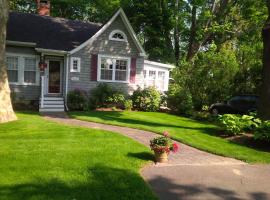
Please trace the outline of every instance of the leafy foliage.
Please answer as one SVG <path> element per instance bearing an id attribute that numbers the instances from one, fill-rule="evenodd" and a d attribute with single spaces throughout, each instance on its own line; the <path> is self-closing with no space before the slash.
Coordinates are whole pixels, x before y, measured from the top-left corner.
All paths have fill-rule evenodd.
<path id="1" fill-rule="evenodd" d="M 174 72 L 174 78 L 178 86 L 178 90 L 173 92 L 177 94 L 174 96 L 182 96 L 187 98 L 191 96 L 188 101 L 193 103 L 193 107 L 200 111 L 203 105 L 210 105 L 214 102 L 223 100 L 227 98 L 231 95 L 233 87 L 233 82 L 235 75 L 239 70 L 239 67 L 237 62 L 235 53 L 232 47 L 232 44 L 228 44 L 224 45 L 221 49 L 217 49 L 217 45 L 212 44 L 209 50 L 204 52 L 200 52 L 194 59 L 193 62 L 184 62 L 181 64 L 181 68 L 176 69 Z M 183 95 L 180 94 L 184 91 Z M 226 58 L 224 61 L 224 56 Z"/>
<path id="2" fill-rule="evenodd" d="M 110 96 L 106 99 L 106 102 L 112 106 L 118 108 L 124 108 L 125 96 L 122 92 L 121 94 L 119 91 L 115 93 Z"/>
<path id="3" fill-rule="evenodd" d="M 75 89 L 75 90 L 69 92 L 67 96 L 68 108 L 73 111 L 83 111 L 88 109 L 87 102 L 87 93 L 84 91 L 79 89 Z"/>
<path id="4" fill-rule="evenodd" d="M 247 131 L 254 131 L 261 123 L 261 121 L 253 116 L 246 115 L 240 116 L 242 115 L 227 114 L 225 114 L 218 117 L 219 120 L 222 125 L 227 133 L 231 135 L 236 135 L 241 134 Z"/>
<path id="5" fill-rule="evenodd" d="M 262 122 L 256 129 L 254 133 L 254 138 L 258 140 L 263 140 L 269 142 L 270 142 L 270 121 L 262 121 Z"/>
<path id="6" fill-rule="evenodd" d="M 138 110 L 143 111 L 156 111 L 159 109 L 161 101 L 161 96 L 159 92 L 153 87 L 149 87 L 144 89 L 138 88 L 138 89 L 134 91 L 133 95 L 131 97 L 133 103 L 133 107 Z"/>
<path id="7" fill-rule="evenodd" d="M 124 106 L 125 110 L 126 110 L 130 111 L 132 108 L 132 100 L 128 99 L 124 101 Z"/>
<path id="8" fill-rule="evenodd" d="M 98 84 L 96 88 L 93 89 L 90 93 L 90 98 L 89 103 L 91 108 L 104 107 L 106 107 L 108 103 L 109 100 L 114 101 L 114 99 L 112 98 L 115 92 L 115 90 L 109 85 L 105 83 L 100 83 L 102 84 Z"/>
<path id="9" fill-rule="evenodd" d="M 173 111 L 179 114 L 191 114 L 193 107 L 192 97 L 189 91 L 189 90 L 181 88 L 180 86 L 176 84 L 171 84 L 173 85 L 170 85 L 167 98 L 167 103 L 169 108 Z"/>

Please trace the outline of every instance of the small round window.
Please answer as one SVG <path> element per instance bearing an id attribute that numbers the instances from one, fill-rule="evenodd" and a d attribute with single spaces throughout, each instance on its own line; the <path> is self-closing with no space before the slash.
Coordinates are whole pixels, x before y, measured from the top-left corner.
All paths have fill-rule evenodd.
<path id="1" fill-rule="evenodd" d="M 119 30 L 114 30 L 116 31 L 112 31 L 109 38 L 110 40 L 123 41 L 127 41 L 126 36 L 123 32 Z"/>

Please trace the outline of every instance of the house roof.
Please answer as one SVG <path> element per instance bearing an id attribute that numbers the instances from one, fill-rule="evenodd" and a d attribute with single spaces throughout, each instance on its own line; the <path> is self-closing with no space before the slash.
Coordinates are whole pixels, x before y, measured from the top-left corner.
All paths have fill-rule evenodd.
<path id="1" fill-rule="evenodd" d="M 77 47 L 86 41 L 98 32 L 102 26 L 101 24 L 80 21 L 78 20 L 70 20 L 62 18 L 46 16 L 42 16 L 35 14 L 24 13 L 14 12 L 10 12 L 8 21 L 7 26 L 7 40 L 12 41 L 24 42 L 29 43 L 36 43 L 36 48 L 49 49 L 56 50 L 69 51 Z"/>
<path id="2" fill-rule="evenodd" d="M 161 62 L 156 62 L 148 60 L 144 60 L 144 64 L 156 67 L 158 66 L 159 67 L 172 69 L 176 67 L 174 66 L 169 64 L 159 63 Z"/>

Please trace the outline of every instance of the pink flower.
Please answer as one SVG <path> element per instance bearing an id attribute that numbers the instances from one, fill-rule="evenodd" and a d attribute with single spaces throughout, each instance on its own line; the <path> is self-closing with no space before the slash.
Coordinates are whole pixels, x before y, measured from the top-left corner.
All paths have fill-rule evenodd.
<path id="1" fill-rule="evenodd" d="M 165 130 L 163 134 L 165 137 L 169 137 L 169 133 L 166 131 Z"/>
<path id="2" fill-rule="evenodd" d="M 172 146 L 173 146 L 173 150 L 172 150 L 175 154 L 179 149 L 179 145 L 177 143 L 173 143 Z"/>

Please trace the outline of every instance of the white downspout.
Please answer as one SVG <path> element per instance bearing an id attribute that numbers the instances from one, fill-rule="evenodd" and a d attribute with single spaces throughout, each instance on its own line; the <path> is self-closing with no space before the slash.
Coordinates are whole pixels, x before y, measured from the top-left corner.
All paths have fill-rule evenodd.
<path id="1" fill-rule="evenodd" d="M 67 100 L 68 86 L 68 80 L 69 66 L 69 54 L 67 54 L 66 59 L 66 82 L 65 87 L 66 85 L 65 90 L 65 105 L 67 112 L 68 110 L 67 104 Z"/>

